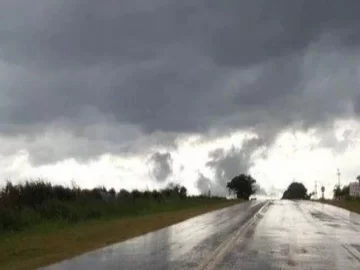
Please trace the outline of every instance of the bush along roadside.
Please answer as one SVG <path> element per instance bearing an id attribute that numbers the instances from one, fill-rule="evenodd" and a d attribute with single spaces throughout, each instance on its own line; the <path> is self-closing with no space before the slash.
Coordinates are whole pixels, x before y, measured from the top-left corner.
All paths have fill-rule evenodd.
<path id="1" fill-rule="evenodd" d="M 144 191 L 134 190 L 130 192 L 123 189 L 117 192 L 113 189 L 107 189 L 104 187 L 95 188 L 91 190 L 74 187 L 70 188 L 51 184 L 41 180 L 36 181 L 27 181 L 23 183 L 14 185 L 9 181 L 0 191 L 0 231 L 5 232 L 10 232 L 19 231 L 45 221 L 59 221 L 73 223 L 78 221 L 108 217 L 125 217 L 170 211 L 198 205 L 200 201 L 208 200 L 208 197 L 202 196 L 188 197 L 186 188 L 175 184 L 171 184 L 166 188 L 160 190 L 148 191 Z M 217 199 L 222 200 L 226 200 L 223 198 L 213 198 L 211 200 Z"/>

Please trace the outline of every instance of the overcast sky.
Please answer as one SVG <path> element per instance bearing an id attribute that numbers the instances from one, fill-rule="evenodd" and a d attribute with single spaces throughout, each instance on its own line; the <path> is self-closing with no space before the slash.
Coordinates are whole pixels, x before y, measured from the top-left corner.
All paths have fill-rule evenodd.
<path id="1" fill-rule="evenodd" d="M 0 4 L 0 134 L 0 171 L 2 184 L 7 179 L 18 181 L 31 177 L 44 177 L 55 183 L 68 184 L 73 180 L 80 186 L 90 188 L 101 185 L 132 189 L 158 188 L 174 181 L 184 185 L 194 194 L 211 189 L 213 193 L 224 194 L 226 182 L 239 173 L 251 173 L 267 193 L 280 193 L 294 179 L 302 182 L 312 191 L 315 181 L 325 186 L 328 197 L 337 181 L 336 169 L 341 168 L 343 184 L 353 181 L 360 172 L 360 68 L 360 21 L 358 0 L 221 0 L 130 0 L 76 0 L 3 0 Z"/>

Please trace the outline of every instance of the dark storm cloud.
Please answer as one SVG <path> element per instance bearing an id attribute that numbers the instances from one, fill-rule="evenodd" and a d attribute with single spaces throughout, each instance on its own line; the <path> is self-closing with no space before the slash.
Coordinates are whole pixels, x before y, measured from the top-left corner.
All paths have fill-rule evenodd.
<path id="1" fill-rule="evenodd" d="M 360 95 L 359 93 L 355 99 L 354 106 L 355 114 L 356 112 L 359 116 L 360 114 Z"/>
<path id="2" fill-rule="evenodd" d="M 102 152 L 131 152 L 144 151 L 155 141 L 173 145 L 176 135 L 192 133 L 206 134 L 209 129 L 227 132 L 237 129 L 251 129 L 270 142 L 280 130 L 297 123 L 306 128 L 360 111 L 358 92 L 359 84 L 357 75 L 360 20 L 357 12 L 360 8 L 360 1 L 316 0 L 297 1 L 279 0 L 172 1 L 158 0 L 108 1 L 104 3 L 93 0 L 66 1 L 44 0 L 29 1 L 7 0 L 0 3 L 0 16 L 5 23 L 0 24 L 0 133 L 4 136 L 27 136 L 26 141 L 49 134 L 48 143 L 24 145 L 39 163 L 69 156 L 91 157 Z M 65 129 L 68 135 L 57 143 L 50 143 L 58 138 L 55 129 Z M 146 140 L 146 136 L 155 137 L 162 133 L 161 139 Z M 62 150 L 54 150 L 54 145 Z"/>
<path id="3" fill-rule="evenodd" d="M 320 35 L 328 31 L 339 31 L 338 36 L 344 45 L 357 45 L 359 41 L 359 19 L 356 12 L 360 7 L 360 3 L 355 0 L 344 1 L 328 0 L 313 1 L 309 0 L 289 1 L 285 0 L 267 1 L 269 0 L 245 1 L 228 0 L 230 1 L 212 1 L 212 8 L 218 13 L 227 14 L 227 23 L 222 22 L 211 37 L 211 51 L 214 58 L 219 64 L 235 66 L 250 65 L 270 58 L 293 54 L 303 50 Z"/>
<path id="4" fill-rule="evenodd" d="M 196 184 L 196 186 L 199 192 L 203 195 L 208 195 L 210 190 L 210 193 L 213 185 L 212 182 L 209 178 L 205 176 L 201 173 L 199 173 L 198 178 Z"/>
<path id="5" fill-rule="evenodd" d="M 222 195 L 226 194 L 226 185 L 231 179 L 240 174 L 247 174 L 252 165 L 252 154 L 263 145 L 264 142 L 260 139 L 254 138 L 245 141 L 241 148 L 237 148 L 233 147 L 229 150 L 227 150 L 220 148 L 210 152 L 209 155 L 209 160 L 206 165 L 214 171 L 215 175 L 214 180 L 215 182 L 212 189 L 216 194 L 220 194 Z M 198 179 L 198 184 L 204 182 L 202 175 L 200 175 Z"/>
<path id="6" fill-rule="evenodd" d="M 162 182 L 166 181 L 168 177 L 172 174 L 173 169 L 172 168 L 172 158 L 170 153 L 163 153 L 157 152 L 153 154 L 152 154 L 149 160 L 150 171 L 150 175 L 158 182 Z"/>

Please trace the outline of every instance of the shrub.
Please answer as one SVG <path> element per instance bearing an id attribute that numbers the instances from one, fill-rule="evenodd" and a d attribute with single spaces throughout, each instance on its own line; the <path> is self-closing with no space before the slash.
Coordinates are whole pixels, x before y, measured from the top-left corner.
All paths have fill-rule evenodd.
<path id="1" fill-rule="evenodd" d="M 80 220 L 93 219 L 104 217 L 119 216 L 131 216 L 178 209 L 185 206 L 195 205 L 204 200 L 199 197 L 194 197 L 186 202 L 179 200 L 187 197 L 187 191 L 185 187 L 175 184 L 168 185 L 165 189 L 150 191 L 148 190 L 144 191 L 134 190 L 130 192 L 121 188 L 118 194 L 114 189 L 107 189 L 103 187 L 98 187 L 91 190 L 83 189 L 76 187 L 69 188 L 58 185 L 54 185 L 40 180 L 28 181 L 18 184 L 13 184 L 9 182 L 0 190 L 0 231 L 13 231 L 20 230 L 34 224 L 45 221 L 63 220 L 70 222 L 76 222 Z"/>
<path id="2" fill-rule="evenodd" d="M 14 231 L 19 230 L 26 226 L 26 222 L 23 221 L 21 216 L 19 212 L 13 209 L 6 209 L 2 208 L 4 209 L 0 209 L 0 230 L 5 231 Z"/>

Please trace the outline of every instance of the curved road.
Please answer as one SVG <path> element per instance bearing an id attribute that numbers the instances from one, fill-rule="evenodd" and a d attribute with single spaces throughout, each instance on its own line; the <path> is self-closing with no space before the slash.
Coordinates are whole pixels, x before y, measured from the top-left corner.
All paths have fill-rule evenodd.
<path id="1" fill-rule="evenodd" d="M 360 215 L 332 206 L 310 201 L 252 201 L 197 217 L 161 230 L 79 256 L 73 259 L 62 262 L 43 269 L 49 270 L 92 269 L 212 269 L 329 269 L 360 269 Z"/>

